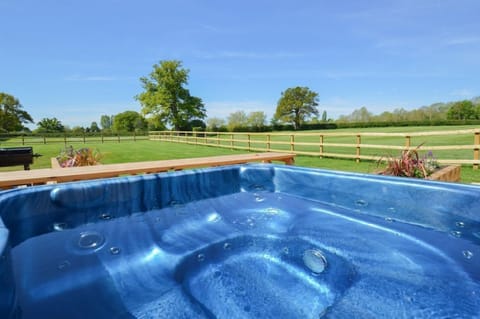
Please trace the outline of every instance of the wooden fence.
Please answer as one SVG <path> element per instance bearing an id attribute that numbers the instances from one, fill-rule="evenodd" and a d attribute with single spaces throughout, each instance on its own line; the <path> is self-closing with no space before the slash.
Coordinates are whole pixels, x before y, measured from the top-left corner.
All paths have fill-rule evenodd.
<path id="1" fill-rule="evenodd" d="M 81 134 L 61 134 L 56 133 L 48 134 L 0 134 L 0 147 L 11 145 L 24 145 L 45 144 L 62 143 L 66 145 L 75 143 L 100 142 L 98 143 L 115 142 L 119 143 L 121 142 L 145 140 L 149 139 L 148 133 L 139 133 L 131 132 L 133 133 L 109 134 L 105 134 L 99 133 L 95 134 L 91 133 Z"/>
<path id="2" fill-rule="evenodd" d="M 479 156 L 480 144 L 480 129 L 470 129 L 466 130 L 440 131 L 406 133 L 389 133 L 367 132 L 352 133 L 340 132 L 294 133 L 240 133 L 173 131 L 155 131 L 149 132 L 150 140 L 202 145 L 251 151 L 286 152 L 304 155 L 323 157 L 354 159 L 358 162 L 362 160 L 386 160 L 391 156 L 396 156 L 402 151 L 408 149 L 414 149 L 420 146 L 419 151 L 432 153 L 425 153 L 424 156 L 430 156 L 434 155 L 437 161 L 442 164 L 458 164 L 462 165 L 469 164 L 473 165 L 474 169 L 478 169 L 480 162 Z"/>

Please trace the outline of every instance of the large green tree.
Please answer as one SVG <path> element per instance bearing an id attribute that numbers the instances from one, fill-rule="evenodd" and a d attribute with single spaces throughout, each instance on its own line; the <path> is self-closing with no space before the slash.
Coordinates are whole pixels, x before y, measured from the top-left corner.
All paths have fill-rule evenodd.
<path id="1" fill-rule="evenodd" d="M 0 93 L 0 131 L 19 131 L 24 128 L 23 124 L 29 123 L 33 123 L 33 120 L 30 114 L 27 113 L 23 108 L 18 99 L 11 95 L 1 92 Z"/>
<path id="2" fill-rule="evenodd" d="M 133 111 L 125 111 L 114 116 L 113 125 L 113 129 L 118 132 L 126 131 L 127 132 L 131 132 L 145 129 L 147 126 L 147 122 L 139 112 Z"/>
<path id="3" fill-rule="evenodd" d="M 476 110 L 475 106 L 472 101 L 466 100 L 462 101 L 460 101 L 455 103 L 448 109 L 447 114 L 447 119 L 453 120 L 457 120 L 476 119 L 477 117 Z"/>
<path id="4" fill-rule="evenodd" d="M 228 117 L 227 118 L 228 123 L 227 126 L 229 131 L 235 131 L 236 128 L 247 127 L 248 125 L 248 118 L 247 114 L 243 111 L 235 111 L 237 112 L 230 113 Z"/>
<path id="5" fill-rule="evenodd" d="M 264 127 L 266 122 L 266 114 L 262 111 L 256 111 L 254 112 L 250 112 L 248 115 L 248 125 L 253 128 L 255 128 L 258 130 Z"/>
<path id="6" fill-rule="evenodd" d="M 185 87 L 188 83 L 188 78 L 189 70 L 182 68 L 182 62 L 175 60 L 165 60 L 153 66 L 153 70 L 148 77 L 142 77 L 140 80 L 145 91 L 134 97 L 142 104 L 142 113 L 145 115 L 158 115 L 168 124 L 172 125 L 175 130 L 181 130 L 186 127 L 191 120 L 198 119 L 205 119 L 206 113 L 203 103 L 201 99 L 190 94 L 189 90 Z"/>
<path id="7" fill-rule="evenodd" d="M 103 130 L 107 130 L 112 128 L 113 122 L 113 116 L 106 115 L 102 115 L 100 119 L 100 124 Z"/>
<path id="8" fill-rule="evenodd" d="M 36 131 L 39 133 L 53 133 L 64 132 L 65 128 L 63 124 L 56 118 L 44 118 L 38 122 L 37 125 L 38 127 Z"/>
<path id="9" fill-rule="evenodd" d="M 292 88 L 289 88 L 282 93 L 277 105 L 276 112 L 274 116 L 276 119 L 285 122 L 293 123 L 295 129 L 300 128 L 301 124 L 309 117 L 313 115 L 318 115 L 318 109 L 315 107 L 318 106 L 318 93 L 312 91 L 307 87 L 296 87 Z"/>

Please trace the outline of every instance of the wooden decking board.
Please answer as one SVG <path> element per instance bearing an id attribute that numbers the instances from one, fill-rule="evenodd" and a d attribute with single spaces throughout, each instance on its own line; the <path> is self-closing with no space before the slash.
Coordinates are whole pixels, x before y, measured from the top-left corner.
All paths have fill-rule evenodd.
<path id="1" fill-rule="evenodd" d="M 127 163 L 111 164 L 83 167 L 61 168 L 39 169 L 28 171 L 18 171 L 4 172 L 0 173 L 0 188 L 9 188 L 21 185 L 27 185 L 44 184 L 48 182 L 65 182 L 112 177 L 116 177 L 122 175 L 132 175 L 144 173 L 155 173 L 199 167 L 217 166 L 228 165 L 241 164 L 249 162 L 263 162 L 282 161 L 286 164 L 293 164 L 295 154 L 267 152 L 265 153 L 254 153 L 235 155 L 229 155 L 195 158 L 154 161 Z"/>

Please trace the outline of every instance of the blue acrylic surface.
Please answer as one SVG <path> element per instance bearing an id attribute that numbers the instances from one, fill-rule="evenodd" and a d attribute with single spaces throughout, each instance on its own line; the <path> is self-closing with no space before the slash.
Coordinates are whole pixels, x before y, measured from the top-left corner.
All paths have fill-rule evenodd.
<path id="1" fill-rule="evenodd" d="M 334 172 L 294 167 L 256 164 L 130 177 L 20 189 L 0 193 L 0 318 L 316 318 L 480 318 L 480 187 L 379 176 Z"/>

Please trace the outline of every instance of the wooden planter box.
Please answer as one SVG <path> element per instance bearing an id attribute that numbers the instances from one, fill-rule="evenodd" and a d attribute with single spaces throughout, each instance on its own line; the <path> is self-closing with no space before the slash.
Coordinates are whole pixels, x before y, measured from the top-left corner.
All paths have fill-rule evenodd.
<path id="1" fill-rule="evenodd" d="M 57 159 L 58 158 L 53 157 L 55 158 L 51 158 L 51 168 L 55 169 L 60 168 L 62 168 L 59 163 Z"/>
<path id="2" fill-rule="evenodd" d="M 446 166 L 442 167 L 436 171 L 426 178 L 428 180 L 432 180 L 448 182 L 460 182 L 461 172 L 461 166 L 459 165 L 448 165 L 450 166 Z M 381 174 L 380 171 L 375 171 L 376 174 Z M 387 176 L 391 176 L 389 175 L 384 175 Z"/>
<path id="3" fill-rule="evenodd" d="M 460 182 L 461 170 L 461 166 L 459 165 L 450 165 L 448 166 L 443 167 L 429 176 L 426 179 L 433 180 L 451 182 Z"/>

